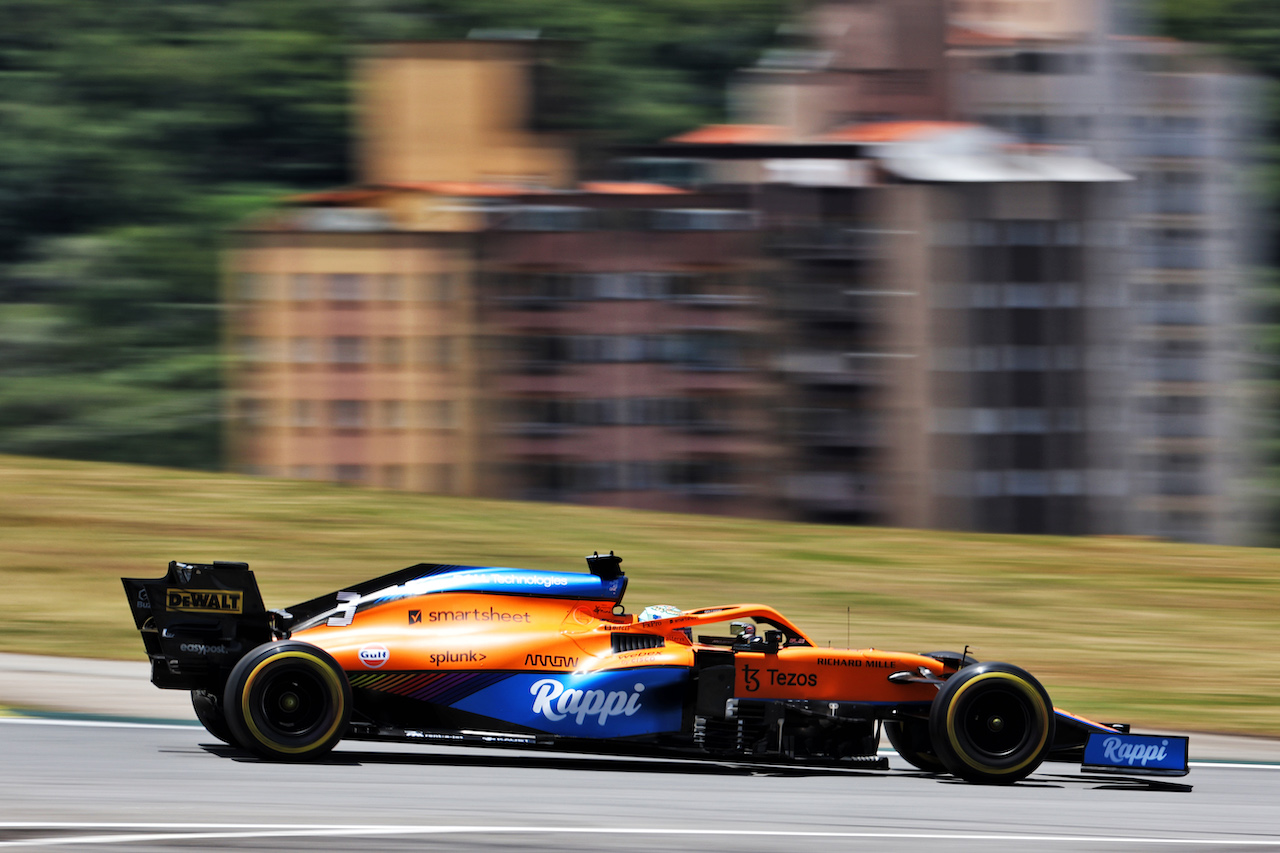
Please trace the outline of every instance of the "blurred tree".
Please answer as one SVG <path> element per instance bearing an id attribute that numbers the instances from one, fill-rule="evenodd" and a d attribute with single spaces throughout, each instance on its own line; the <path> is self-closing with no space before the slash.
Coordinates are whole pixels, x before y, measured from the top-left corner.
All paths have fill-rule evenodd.
<path id="1" fill-rule="evenodd" d="M 785 14 L 787 0 L 640 0 L 621 4 L 599 0 L 543 0 L 535 5 L 493 0 L 0 0 L 0 451 L 212 468 L 220 467 L 217 260 L 221 230 L 283 193 L 349 181 L 349 58 L 370 40 L 466 37 L 473 29 L 529 30 L 574 44 L 552 68 L 560 98 L 542 119 L 546 127 L 587 130 L 602 142 L 655 139 L 719 117 L 726 75 L 755 58 Z"/>
<path id="2" fill-rule="evenodd" d="M 1255 380 L 1250 390 L 1259 400 L 1258 420 L 1251 425 L 1263 464 L 1257 484 L 1259 498 L 1255 510 L 1262 515 L 1261 526 L 1270 544 L 1280 544 L 1280 4 L 1272 0 L 1156 0 L 1156 8 L 1166 34 L 1189 41 L 1218 45 L 1224 53 L 1267 79 L 1265 109 L 1258 119 L 1262 132 L 1258 154 L 1258 174 L 1249 177 L 1268 216 L 1262 226 L 1266 268 L 1258 271 L 1259 287 L 1251 314 L 1255 332 L 1250 340 Z"/>
<path id="3" fill-rule="evenodd" d="M 1269 232 L 1267 260 L 1272 267 L 1280 266 L 1280 185 L 1280 4 L 1272 0 L 1154 0 L 1158 20 L 1165 34 L 1188 41 L 1216 45 L 1226 54 L 1266 79 L 1266 107 L 1259 120 L 1263 135 L 1259 154 L 1261 176 L 1255 183 L 1270 214 L 1266 226 Z"/>

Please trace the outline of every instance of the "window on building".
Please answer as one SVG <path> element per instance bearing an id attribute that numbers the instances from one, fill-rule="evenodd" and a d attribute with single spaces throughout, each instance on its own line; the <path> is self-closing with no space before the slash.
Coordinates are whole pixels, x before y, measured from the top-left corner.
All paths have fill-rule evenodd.
<path id="1" fill-rule="evenodd" d="M 1043 496 L 1051 493 L 1049 472 L 1036 470 L 1010 470 L 1005 473 L 1005 487 L 1008 494 L 1016 496 Z"/>
<path id="2" fill-rule="evenodd" d="M 1018 283 L 1038 283 L 1046 280 L 1046 247 L 1050 242 L 1050 222 L 1029 221 L 1011 221 L 1003 223 L 1004 235 L 1004 242 L 1008 247 L 1008 281 Z"/>
<path id="3" fill-rule="evenodd" d="M 360 365 L 366 363 L 368 357 L 365 338 L 353 336 L 339 336 L 330 339 L 331 357 L 332 362 L 341 365 Z"/>
<path id="4" fill-rule="evenodd" d="M 405 295 L 404 281 L 402 276 L 398 274 L 384 274 L 378 277 L 379 290 L 378 295 L 381 301 L 400 301 L 404 299 Z"/>
<path id="5" fill-rule="evenodd" d="M 438 400 L 434 401 L 425 401 L 419 404 L 419 423 L 422 428 L 442 430 L 456 429 L 458 420 L 456 402 L 449 400 Z"/>
<path id="6" fill-rule="evenodd" d="M 734 333 L 712 332 L 697 332 L 670 336 L 668 343 L 674 348 L 673 361 L 680 366 L 691 369 L 702 370 L 722 370 L 739 369 L 745 366 L 747 361 L 745 342 L 742 336 Z"/>
<path id="7" fill-rule="evenodd" d="M 236 353 L 240 360 L 248 366 L 255 366 L 265 363 L 267 359 L 267 348 L 262 337 L 257 336 L 240 336 L 236 342 Z"/>
<path id="8" fill-rule="evenodd" d="M 364 482 L 365 478 L 365 469 L 363 465 L 355 464 L 340 464 L 334 467 L 334 477 L 337 482 L 345 484 L 358 484 Z"/>
<path id="9" fill-rule="evenodd" d="M 236 275 L 235 280 L 235 289 L 237 298 L 243 301 L 253 301 L 269 299 L 271 295 L 270 288 L 270 278 L 263 274 L 251 272 L 243 272 Z"/>
<path id="10" fill-rule="evenodd" d="M 309 274 L 295 274 L 290 277 L 290 298 L 294 301 L 308 301 L 316 298 L 315 281 L 315 277 Z"/>
<path id="11" fill-rule="evenodd" d="M 1044 371 L 1050 369 L 1050 348 L 1043 346 L 1007 346 L 1003 348 L 1004 364 L 1004 369 L 1011 371 Z"/>
<path id="12" fill-rule="evenodd" d="M 404 363 L 404 339 L 399 337 L 381 337 L 378 343 L 378 355 L 379 363 L 386 366 L 398 366 Z"/>
<path id="13" fill-rule="evenodd" d="M 333 301 L 358 301 L 364 298 L 364 280 L 362 276 L 355 274 L 332 274 L 328 276 L 329 292 L 329 299 Z"/>
<path id="14" fill-rule="evenodd" d="M 330 402 L 330 422 L 332 427 L 338 429 L 362 429 L 365 425 L 366 417 L 365 413 L 366 405 L 364 401 L 358 400 L 335 400 Z"/>
<path id="15" fill-rule="evenodd" d="M 267 417 L 268 407 L 265 401 L 254 398 L 241 398 L 236 405 L 238 418 L 243 425 L 250 428 L 260 428 L 267 425 Z"/>
<path id="16" fill-rule="evenodd" d="M 750 230 L 755 229 L 755 219 L 753 211 L 740 210 L 695 209 L 653 210 L 651 222 L 653 230 L 684 231 L 705 231 Z"/>
<path id="17" fill-rule="evenodd" d="M 1047 410 L 1039 408 L 1016 408 L 1007 410 L 1006 425 L 1006 431 L 1013 433 L 1036 434 L 1048 432 L 1049 428 L 1049 419 Z"/>
<path id="18" fill-rule="evenodd" d="M 310 400 L 296 400 L 292 402 L 291 413 L 291 426 L 299 428 L 308 428 L 317 426 L 316 403 Z"/>
<path id="19" fill-rule="evenodd" d="M 590 211 L 584 208 L 561 206 L 553 206 L 525 205 L 508 214 L 499 226 L 507 230 L 538 231 L 572 231 L 587 230 Z"/>
<path id="20" fill-rule="evenodd" d="M 421 476 L 425 491 L 437 494 L 453 494 L 456 490 L 456 466 L 450 463 L 436 463 L 422 466 Z"/>
<path id="21" fill-rule="evenodd" d="M 379 425 L 385 429 L 401 429 L 406 426 L 405 405 L 401 400 L 380 401 L 379 408 Z"/>
<path id="22" fill-rule="evenodd" d="M 318 359 L 316 339 L 308 337 L 296 337 L 289 340 L 290 361 L 295 364 L 314 364 Z"/>

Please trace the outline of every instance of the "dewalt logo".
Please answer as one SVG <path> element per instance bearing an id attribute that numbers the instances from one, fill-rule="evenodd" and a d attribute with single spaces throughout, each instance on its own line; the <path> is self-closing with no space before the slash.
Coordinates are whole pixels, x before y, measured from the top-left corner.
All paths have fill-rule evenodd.
<path id="1" fill-rule="evenodd" d="M 217 590 L 188 590 L 168 589 L 166 596 L 166 608 L 171 611 L 191 613 L 241 613 L 243 606 L 242 593 Z"/>

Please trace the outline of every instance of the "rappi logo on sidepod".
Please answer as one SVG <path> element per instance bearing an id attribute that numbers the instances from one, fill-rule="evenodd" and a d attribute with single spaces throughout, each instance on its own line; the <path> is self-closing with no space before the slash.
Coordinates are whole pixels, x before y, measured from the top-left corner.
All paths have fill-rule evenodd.
<path id="1" fill-rule="evenodd" d="M 368 668 L 381 668 L 389 659 L 389 651 L 386 646 L 379 644 L 370 644 L 360 648 L 358 654 L 360 660 L 363 665 Z"/>

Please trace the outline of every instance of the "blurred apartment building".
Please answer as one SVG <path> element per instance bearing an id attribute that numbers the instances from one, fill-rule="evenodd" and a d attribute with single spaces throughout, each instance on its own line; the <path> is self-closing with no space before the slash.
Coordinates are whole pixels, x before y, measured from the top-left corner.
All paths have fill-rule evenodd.
<path id="1" fill-rule="evenodd" d="M 970 87 L 974 65 L 1016 49 L 970 22 L 960 29 L 941 0 L 819 3 L 795 31 L 795 41 L 744 72 L 731 97 L 752 124 L 706 127 L 630 154 L 627 181 L 575 183 L 569 145 L 528 129 L 540 101 L 537 45 L 512 41 L 386 45 L 360 64 L 361 184 L 308 196 L 241 229 L 227 259 L 233 368 L 230 444 L 238 468 L 270 476 L 323 479 L 418 491 L 767 517 L 1017 532 L 1140 533 L 1229 541 L 1230 418 L 1222 412 L 1228 371 L 1207 339 L 1225 336 L 1232 300 L 1214 271 L 1136 270 L 1127 233 L 1138 216 L 1155 232 L 1211 225 L 1170 211 L 1129 209 L 1137 187 L 1100 146 L 1036 147 L 973 119 L 1013 129 L 1001 116 L 1052 112 L 1038 100 L 980 100 Z M 1208 435 L 1168 435 L 1203 422 L 1216 424 Z M 1159 372 L 1215 370 L 1210 381 Z M 1221 263 L 1238 263 L 1223 234 Z M 1162 484 L 1203 493 L 1161 495 Z M 1151 171 L 1187 170 L 1158 159 Z"/>
<path id="2" fill-rule="evenodd" d="M 765 365 L 772 323 L 762 291 L 770 264 L 758 245 L 757 216 L 745 191 L 704 192 L 636 183 L 576 185 L 572 178 L 572 151 L 563 141 L 528 130 L 539 98 L 536 49 L 529 42 L 478 42 L 386 45 L 360 64 L 361 168 L 366 178 L 358 187 L 309 195 L 242 228 L 226 261 L 231 288 L 230 337 L 239 354 L 232 378 L 236 409 L 228 438 L 236 466 L 255 473 L 439 493 L 764 516 L 777 513 L 769 496 L 776 452 L 770 428 L 778 389 Z"/>
<path id="3" fill-rule="evenodd" d="M 936 0 L 911 3 L 835 1 L 815 4 L 793 32 L 797 40 L 740 75 L 731 101 L 749 120 L 778 126 L 793 137 L 812 138 L 835 125 L 891 119 L 950 118 L 1000 129 L 1045 151 L 1096 158 L 1136 179 L 1108 189 L 1105 214 L 1095 223 L 1042 221 L 1032 230 L 969 224 L 957 232 L 998 246 L 1029 239 L 1052 259 L 1056 227 L 1082 228 L 1086 277 L 1105 267 L 1106 287 L 1083 287 L 1081 307 L 1098 315 L 1085 339 L 1080 381 L 1095 404 L 1081 410 L 1090 468 L 1059 477 L 1028 474 L 1025 465 L 1039 454 L 1035 469 L 1054 471 L 1056 450 L 1027 452 L 1028 438 L 990 430 L 992 391 L 974 403 L 989 423 L 967 442 L 975 451 L 967 471 L 936 464 L 938 494 L 958 490 L 972 510 L 961 526 L 1005 530 L 1012 511 L 1015 529 L 1078 530 L 1058 512 L 1060 490 L 1082 488 L 1086 505 L 1104 509 L 1085 529 L 1212 541 L 1245 541 L 1249 522 L 1243 485 L 1250 462 L 1244 416 L 1241 319 L 1251 249 L 1247 175 L 1250 106 L 1259 98 L 1257 83 L 1195 46 L 1147 36 L 1142 4 L 1117 0 Z M 978 334 L 959 350 L 942 343 L 951 334 L 934 324 L 936 383 L 1052 387 L 1077 369 L 1057 367 L 1054 359 L 991 349 L 1016 344 Z M 1025 301 L 1026 270 L 1015 274 L 998 266 L 972 272 L 970 286 L 980 291 L 1004 283 L 1006 308 Z M 1037 280 L 1069 283 L 1080 275 L 1053 259 Z M 1055 307 L 1039 321 L 1058 333 L 1076 322 Z M 1004 380 L 989 375 L 995 362 L 1020 365 Z M 1042 427 L 1048 447 L 1062 444 L 1050 420 Z M 1033 522 L 1047 502 L 1052 521 L 1043 529 Z M 987 325 L 990 311 L 975 311 L 964 323 Z M 932 421 L 950 418 L 939 401 Z M 925 104 L 943 104 L 941 113 L 922 113 Z M 983 511 L 983 504 L 1005 505 L 1006 510 Z M 993 443 L 1004 451 L 976 450 Z"/>
<path id="4" fill-rule="evenodd" d="M 1124 278 L 1120 302 L 1126 327 L 1123 350 L 1115 355 L 1126 366 L 1124 405 L 1116 412 L 1128 445 L 1124 463 L 1127 532 L 1173 538 L 1227 542 L 1244 541 L 1249 522 L 1244 484 L 1250 465 L 1249 441 L 1245 432 L 1243 306 L 1248 289 L 1247 266 L 1255 255 L 1251 241 L 1251 205 L 1247 191 L 1251 115 L 1261 93 L 1255 80 L 1230 68 L 1202 47 L 1149 36 L 1142 4 L 1101 0 L 1043 0 L 1033 3 L 953 2 L 950 48 L 957 114 L 1010 131 L 1034 143 L 1074 147 L 1116 166 L 1136 178 L 1117 201 L 1123 206 Z"/>

